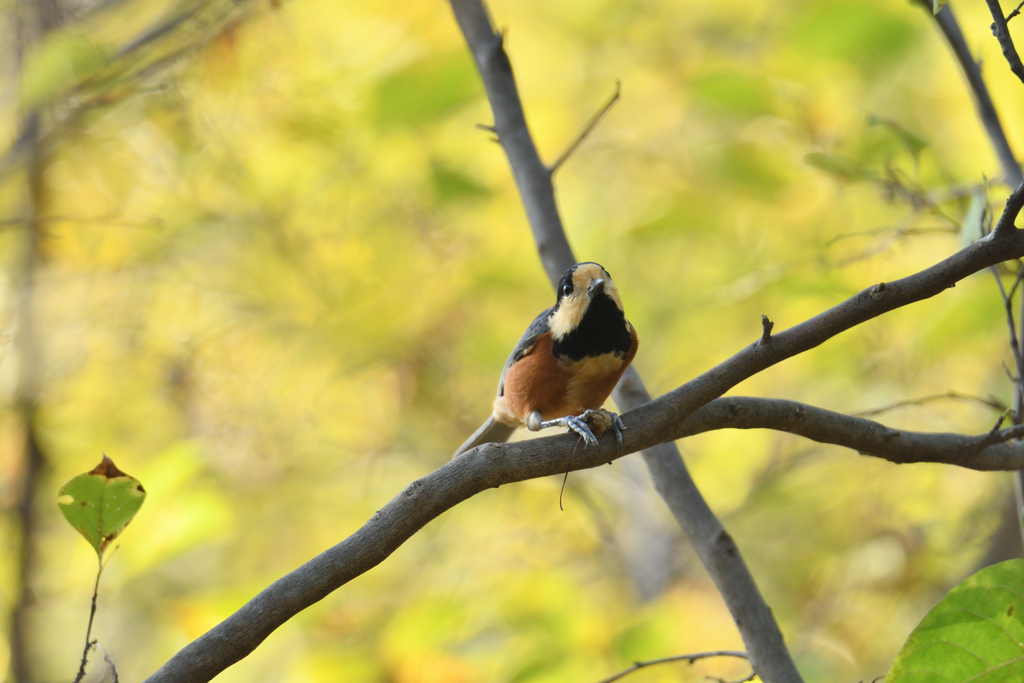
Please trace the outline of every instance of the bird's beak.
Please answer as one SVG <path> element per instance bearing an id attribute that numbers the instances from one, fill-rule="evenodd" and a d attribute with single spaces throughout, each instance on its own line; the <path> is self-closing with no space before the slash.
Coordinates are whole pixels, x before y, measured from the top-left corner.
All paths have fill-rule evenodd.
<path id="1" fill-rule="evenodd" d="M 591 282 L 587 290 L 588 297 L 592 298 L 602 292 L 604 288 L 605 280 L 601 278 L 599 278 L 591 281 Z"/>

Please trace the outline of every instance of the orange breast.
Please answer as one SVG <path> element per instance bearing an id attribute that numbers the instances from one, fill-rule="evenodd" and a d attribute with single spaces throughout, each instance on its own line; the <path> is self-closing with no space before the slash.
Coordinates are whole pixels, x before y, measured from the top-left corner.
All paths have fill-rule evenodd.
<path id="1" fill-rule="evenodd" d="M 495 405 L 497 415 L 500 403 L 522 423 L 531 412 L 538 410 L 544 420 L 580 414 L 586 410 L 599 408 L 605 402 L 636 353 L 638 342 L 636 332 L 631 327 L 632 347 L 624 359 L 611 354 L 594 357 L 588 357 L 574 363 L 561 363 L 553 356 L 551 334 L 540 335 L 530 353 L 508 369 L 505 376 L 504 395 Z"/>
<path id="2" fill-rule="evenodd" d="M 524 422 L 527 416 L 535 410 L 539 410 L 544 420 L 562 416 L 555 414 L 562 404 L 570 378 L 569 370 L 560 364 L 553 355 L 551 334 L 539 335 L 531 352 L 510 367 L 505 374 L 504 396 L 507 407 L 519 420 Z"/>

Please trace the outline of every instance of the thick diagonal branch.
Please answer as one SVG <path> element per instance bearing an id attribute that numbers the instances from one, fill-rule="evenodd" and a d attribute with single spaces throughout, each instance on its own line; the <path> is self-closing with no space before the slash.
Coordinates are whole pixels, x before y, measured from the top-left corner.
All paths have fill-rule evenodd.
<path id="1" fill-rule="evenodd" d="M 455 505 L 492 487 L 550 475 L 561 475 L 571 461 L 572 471 L 600 466 L 620 456 L 613 435 L 604 435 L 598 449 L 577 449 L 573 435 L 564 435 L 513 443 L 483 444 L 409 485 L 348 538 L 267 587 L 233 615 L 179 652 L 149 679 L 146 683 L 204 683 L 253 651 L 267 636 L 297 613 L 379 564 L 427 523 Z M 676 420 L 680 398 L 673 392 L 622 416 L 627 427 L 622 455 L 655 446 L 660 438 L 676 439 L 707 431 L 726 428 L 764 428 L 796 433 L 823 443 L 833 443 L 896 462 L 941 462 L 979 470 L 1024 468 L 1024 443 L 1005 441 L 1017 435 L 1019 427 L 973 436 L 896 431 L 881 424 L 789 401 L 730 396 L 710 402 L 685 419 Z"/>

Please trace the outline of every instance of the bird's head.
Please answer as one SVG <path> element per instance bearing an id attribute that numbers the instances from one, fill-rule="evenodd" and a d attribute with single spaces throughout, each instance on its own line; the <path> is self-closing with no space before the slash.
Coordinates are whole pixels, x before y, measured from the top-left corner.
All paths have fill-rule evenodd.
<path id="1" fill-rule="evenodd" d="M 609 299 L 620 312 L 624 311 L 622 302 L 611 275 L 600 265 L 592 262 L 583 262 L 576 264 L 565 271 L 558 284 L 557 293 L 557 301 L 549 319 L 549 326 L 555 339 L 561 339 L 578 328 L 594 301 L 601 297 Z"/>

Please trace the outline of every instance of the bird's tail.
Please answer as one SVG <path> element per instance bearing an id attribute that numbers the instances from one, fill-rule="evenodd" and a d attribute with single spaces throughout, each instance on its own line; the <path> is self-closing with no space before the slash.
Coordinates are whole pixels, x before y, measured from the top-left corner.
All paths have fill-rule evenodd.
<path id="1" fill-rule="evenodd" d="M 453 456 L 453 459 L 483 443 L 498 442 L 504 442 L 508 440 L 514 432 L 516 427 L 506 425 L 496 420 L 493 415 L 484 422 L 482 426 L 463 443 L 457 450 Z"/>

